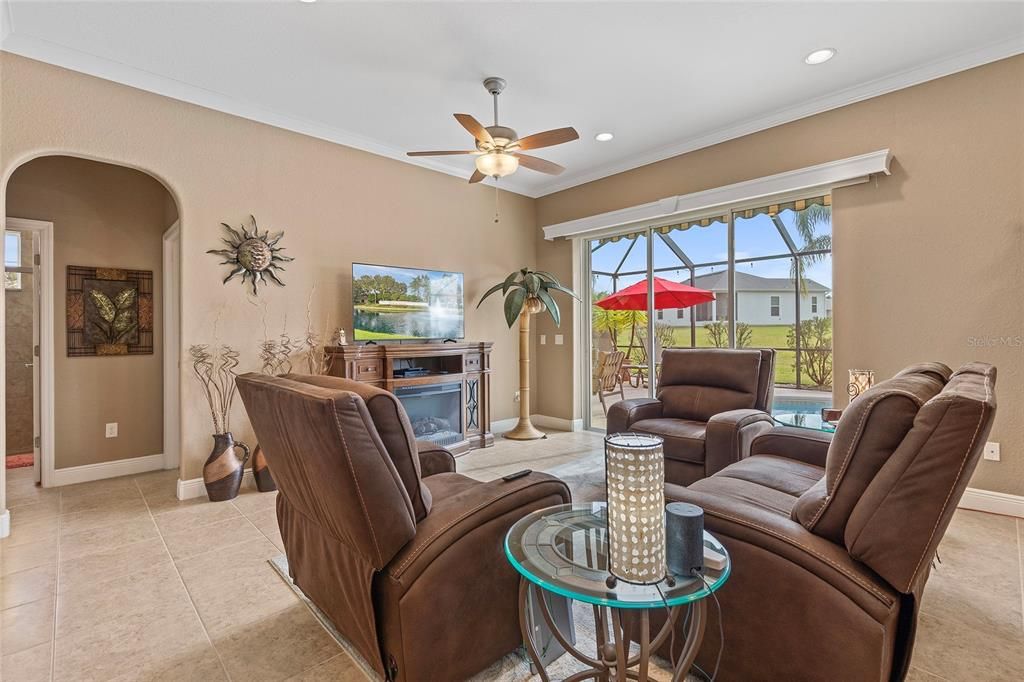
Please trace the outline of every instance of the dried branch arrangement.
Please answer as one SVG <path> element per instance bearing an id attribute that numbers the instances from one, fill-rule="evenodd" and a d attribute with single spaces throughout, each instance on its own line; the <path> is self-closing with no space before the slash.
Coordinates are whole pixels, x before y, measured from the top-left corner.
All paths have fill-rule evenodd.
<path id="1" fill-rule="evenodd" d="M 230 432 L 230 413 L 236 390 L 235 378 L 237 374 L 236 369 L 239 363 L 239 353 L 228 345 L 215 346 L 213 350 L 206 344 L 191 345 L 189 350 L 194 372 L 203 389 L 210 410 L 215 435 Z"/>
<path id="2" fill-rule="evenodd" d="M 330 321 L 329 315 L 324 316 L 321 332 L 315 332 L 313 328 L 312 315 L 312 303 L 316 288 L 315 284 L 307 300 L 306 317 L 307 324 L 305 337 L 303 343 L 305 350 L 308 373 L 312 375 L 323 375 L 329 373 L 333 358 L 326 352 L 327 344 L 324 340 L 329 337 Z"/>

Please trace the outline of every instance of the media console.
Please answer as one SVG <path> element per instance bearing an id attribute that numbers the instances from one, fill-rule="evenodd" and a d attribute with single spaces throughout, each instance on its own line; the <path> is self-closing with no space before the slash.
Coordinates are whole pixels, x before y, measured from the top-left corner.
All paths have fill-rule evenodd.
<path id="1" fill-rule="evenodd" d="M 395 394 L 403 403 L 418 439 L 432 441 L 458 454 L 493 445 L 490 413 L 490 362 L 491 342 L 431 343 L 359 345 L 327 347 L 331 374 L 377 386 Z"/>

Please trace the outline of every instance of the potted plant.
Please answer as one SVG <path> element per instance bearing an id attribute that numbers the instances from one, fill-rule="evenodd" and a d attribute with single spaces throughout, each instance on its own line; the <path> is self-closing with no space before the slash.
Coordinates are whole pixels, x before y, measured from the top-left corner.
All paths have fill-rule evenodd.
<path id="1" fill-rule="evenodd" d="M 520 415 L 516 427 L 504 434 L 506 438 L 518 440 L 530 440 L 544 438 L 545 434 L 534 427 L 530 418 L 529 367 L 529 323 L 531 315 L 547 310 L 557 326 L 560 326 L 560 311 L 552 294 L 556 292 L 565 293 L 580 301 L 572 290 L 565 287 L 551 273 L 523 268 L 509 274 L 504 281 L 492 287 L 479 299 L 477 309 L 486 298 L 500 290 L 504 298 L 504 314 L 510 330 L 519 319 L 520 368 Z"/>
<path id="2" fill-rule="evenodd" d="M 245 464 L 249 458 L 249 449 L 244 443 L 235 441 L 230 430 L 230 411 L 236 391 L 235 377 L 238 360 L 238 352 L 226 345 L 215 347 L 212 351 L 206 344 L 190 346 L 189 351 L 192 360 L 194 372 L 204 391 L 212 416 L 214 447 L 204 466 L 203 476 L 208 496 L 211 501 L 226 501 L 237 497 L 240 488 Z M 236 446 L 243 450 L 244 455 L 240 460 L 234 451 Z"/>

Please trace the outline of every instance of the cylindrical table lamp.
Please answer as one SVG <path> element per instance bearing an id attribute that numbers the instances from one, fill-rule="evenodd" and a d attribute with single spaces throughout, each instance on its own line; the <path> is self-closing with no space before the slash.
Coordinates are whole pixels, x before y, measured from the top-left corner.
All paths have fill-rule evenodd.
<path id="1" fill-rule="evenodd" d="M 609 572 L 617 579 L 636 584 L 653 584 L 666 578 L 665 546 L 664 460 L 662 438 L 646 434 L 621 433 L 607 436 L 605 440 L 605 456 L 608 509 Z"/>

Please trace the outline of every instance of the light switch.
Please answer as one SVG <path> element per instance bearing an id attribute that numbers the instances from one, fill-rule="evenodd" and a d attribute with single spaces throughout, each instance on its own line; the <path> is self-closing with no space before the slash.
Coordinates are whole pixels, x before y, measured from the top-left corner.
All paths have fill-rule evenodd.
<path id="1" fill-rule="evenodd" d="M 560 334 L 556 334 L 555 336 L 554 334 L 554 344 L 557 345 L 563 345 L 564 343 L 564 335 Z"/>
<path id="2" fill-rule="evenodd" d="M 546 336 L 545 334 L 541 334 L 539 338 L 540 340 L 540 345 L 546 345 Z"/>
<path id="3" fill-rule="evenodd" d="M 105 434 L 106 438 L 114 438 L 118 436 L 118 423 L 107 423 L 105 427 Z"/>

